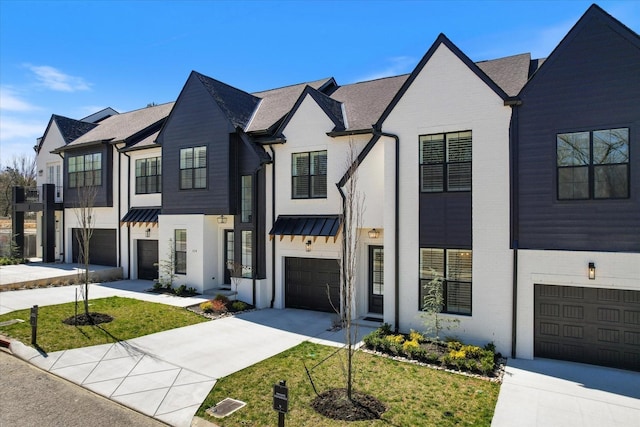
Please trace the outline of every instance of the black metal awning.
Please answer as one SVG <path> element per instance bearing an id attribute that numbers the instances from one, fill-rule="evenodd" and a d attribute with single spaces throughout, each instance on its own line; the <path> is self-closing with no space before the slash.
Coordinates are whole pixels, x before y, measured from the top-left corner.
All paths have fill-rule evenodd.
<path id="1" fill-rule="evenodd" d="M 121 220 L 121 224 L 136 224 L 140 226 L 145 225 L 153 224 L 157 224 L 159 214 L 161 209 L 159 208 L 131 208 L 125 215 Z"/>
<path id="2" fill-rule="evenodd" d="M 269 233 L 272 239 L 276 235 L 280 235 L 280 241 L 285 236 L 290 236 L 292 241 L 297 236 L 301 236 L 303 239 L 307 237 L 314 237 L 314 240 L 319 237 L 323 237 L 327 240 L 332 237 L 336 240 L 342 226 L 342 218 L 338 215 L 321 216 L 311 215 L 302 215 L 296 216 L 280 215 Z"/>

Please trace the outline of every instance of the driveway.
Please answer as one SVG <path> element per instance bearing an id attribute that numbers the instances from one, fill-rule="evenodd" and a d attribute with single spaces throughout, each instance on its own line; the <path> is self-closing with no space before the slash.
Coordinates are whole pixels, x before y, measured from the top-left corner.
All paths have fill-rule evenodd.
<path id="1" fill-rule="evenodd" d="M 525 360 L 521 359 L 509 359 L 500 392 L 491 427 L 623 427 L 640 426 L 640 372 L 635 372 L 569 362 L 546 359 Z"/>

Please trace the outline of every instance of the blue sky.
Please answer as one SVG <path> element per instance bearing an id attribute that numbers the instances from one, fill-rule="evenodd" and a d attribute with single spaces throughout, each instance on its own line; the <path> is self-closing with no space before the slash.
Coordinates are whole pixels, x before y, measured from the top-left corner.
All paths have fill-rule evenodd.
<path id="1" fill-rule="evenodd" d="M 152 102 L 160 104 L 176 99 L 192 69 L 249 92 L 279 87 L 331 76 L 343 84 L 410 72 L 440 33 L 444 33 L 475 62 L 527 52 L 534 57 L 546 57 L 590 5 L 591 1 L 262 1 L 29 1 L 0 0 L 0 163 L 5 164 L 14 156 L 33 153 L 36 138 L 42 135 L 52 113 L 79 119 L 105 107 L 112 107 L 121 112 L 142 108 Z M 602 1 L 597 4 L 636 32 L 640 32 L 640 1 Z"/>

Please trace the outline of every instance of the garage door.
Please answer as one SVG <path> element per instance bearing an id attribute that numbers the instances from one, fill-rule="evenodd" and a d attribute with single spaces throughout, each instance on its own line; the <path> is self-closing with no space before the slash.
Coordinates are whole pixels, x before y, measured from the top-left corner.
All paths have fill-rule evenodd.
<path id="1" fill-rule="evenodd" d="M 559 359 L 636 370 L 640 370 L 640 291 L 618 290 L 594 288 L 557 286 L 537 284 L 535 288 L 535 313 L 534 356 Z"/>
<path id="2" fill-rule="evenodd" d="M 338 260 L 330 259 L 290 258 L 285 258 L 285 306 L 289 308 L 299 308 L 320 311 L 334 312 L 331 302 L 335 307 L 340 308 L 339 288 L 340 277 Z M 327 285 L 329 285 L 330 302 L 327 292 Z"/>
<path id="3" fill-rule="evenodd" d="M 153 280 L 158 278 L 158 240 L 138 240 L 137 245 L 138 279 L 147 280 Z"/>
<path id="4" fill-rule="evenodd" d="M 93 233 L 91 237 L 89 249 L 89 256 L 90 264 L 109 266 L 117 266 L 116 235 L 116 229 L 93 229 Z M 73 232 L 72 253 L 74 262 L 78 262 L 79 246 L 77 237 L 80 233 L 80 229 L 74 227 Z"/>

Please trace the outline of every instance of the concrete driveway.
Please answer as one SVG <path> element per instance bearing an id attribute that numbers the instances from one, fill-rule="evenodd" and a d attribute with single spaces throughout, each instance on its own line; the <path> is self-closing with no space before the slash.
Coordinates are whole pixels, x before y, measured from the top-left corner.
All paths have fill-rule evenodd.
<path id="1" fill-rule="evenodd" d="M 519 359 L 509 359 L 492 422 L 492 427 L 636 427 L 640 426 L 640 372 L 635 372 L 569 362 L 546 359 L 525 360 Z"/>

